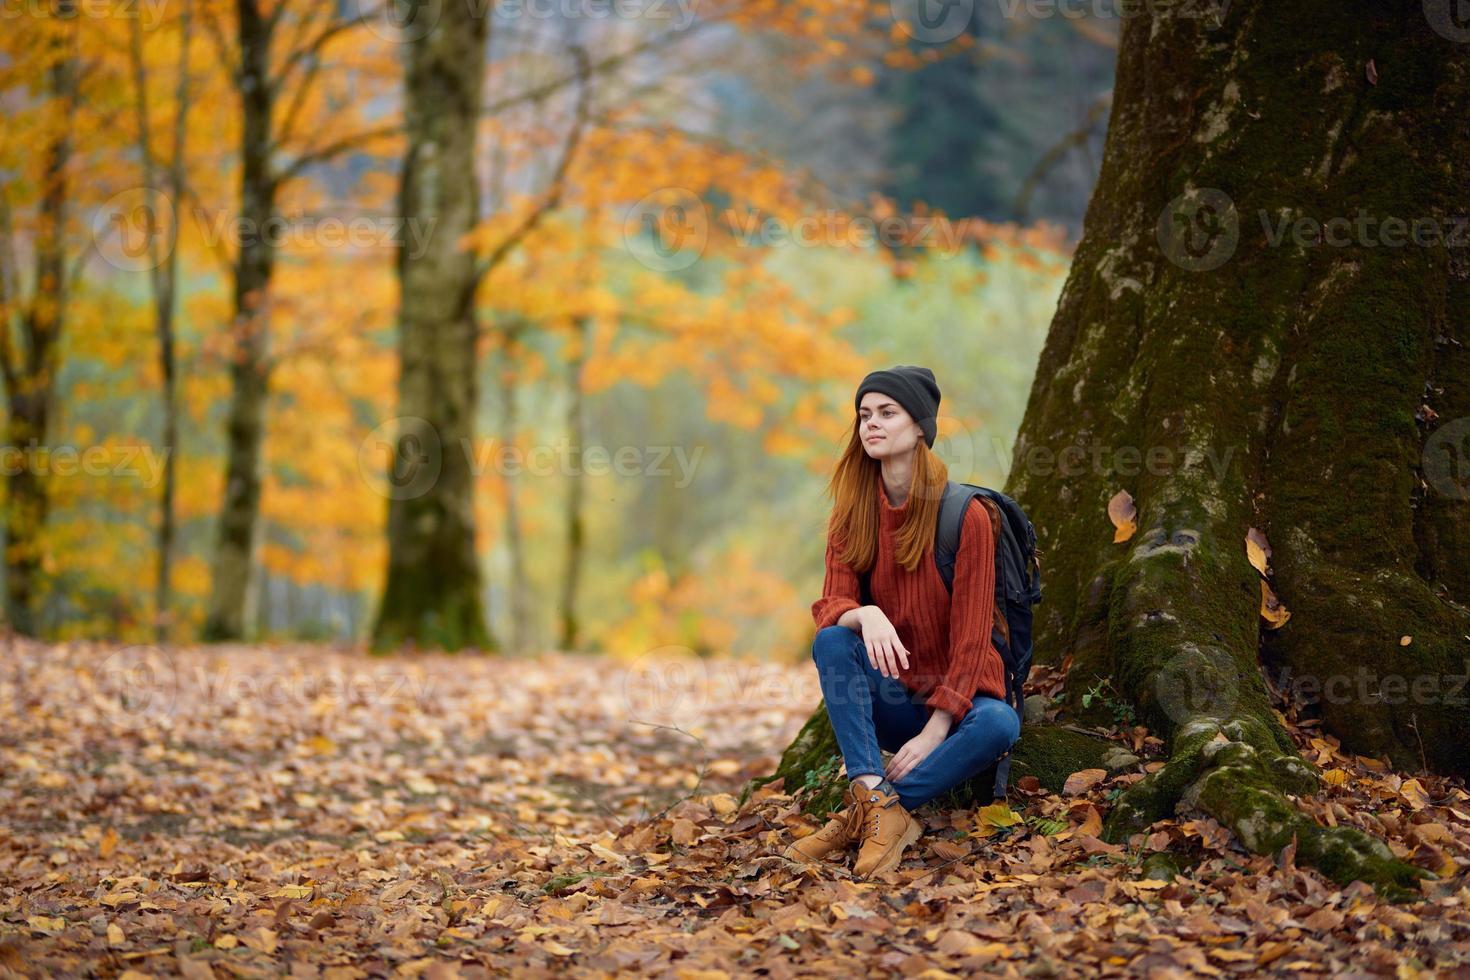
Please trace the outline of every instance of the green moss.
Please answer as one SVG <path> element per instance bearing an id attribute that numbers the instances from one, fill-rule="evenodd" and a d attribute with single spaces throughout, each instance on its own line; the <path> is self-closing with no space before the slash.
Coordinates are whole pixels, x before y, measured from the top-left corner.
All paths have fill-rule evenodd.
<path id="1" fill-rule="evenodd" d="M 1011 785 L 1026 775 L 1036 776 L 1043 788 L 1053 792 L 1060 792 L 1068 776 L 1083 769 L 1102 768 L 1102 757 L 1116 742 L 1055 726 L 1037 725 L 1023 727 L 1021 736 L 1013 749 L 1009 776 Z"/>
<path id="2" fill-rule="evenodd" d="M 1174 855 L 1167 852 L 1160 851 L 1149 854 L 1141 863 L 1141 878 L 1156 880 L 1171 881 L 1183 871 L 1178 858 Z"/>

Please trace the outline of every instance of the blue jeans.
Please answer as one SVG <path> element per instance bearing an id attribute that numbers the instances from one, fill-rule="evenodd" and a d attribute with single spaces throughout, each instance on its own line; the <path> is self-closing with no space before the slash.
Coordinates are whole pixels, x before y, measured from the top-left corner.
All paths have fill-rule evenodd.
<path id="1" fill-rule="evenodd" d="M 835 625 L 818 630 L 811 648 L 827 710 L 850 780 L 867 773 L 883 777 L 884 767 L 879 749 L 894 752 L 923 729 L 930 715 L 923 699 L 870 665 L 862 635 L 846 627 Z M 988 768 L 1010 749 L 1019 736 L 1020 719 L 1016 711 L 1002 700 L 976 693 L 970 710 L 951 728 L 944 741 L 900 779 L 891 781 L 901 804 L 910 811 Z"/>

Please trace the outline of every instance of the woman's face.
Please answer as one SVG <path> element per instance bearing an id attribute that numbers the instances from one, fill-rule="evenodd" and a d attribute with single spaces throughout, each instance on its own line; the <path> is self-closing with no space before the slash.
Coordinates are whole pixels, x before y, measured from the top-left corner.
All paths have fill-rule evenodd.
<path id="1" fill-rule="evenodd" d="M 892 397 L 880 392 L 870 391 L 863 395 L 858 412 L 858 431 L 863 447 L 871 458 L 879 459 L 899 457 L 912 452 L 922 435 L 922 430 L 905 409 L 900 406 Z"/>

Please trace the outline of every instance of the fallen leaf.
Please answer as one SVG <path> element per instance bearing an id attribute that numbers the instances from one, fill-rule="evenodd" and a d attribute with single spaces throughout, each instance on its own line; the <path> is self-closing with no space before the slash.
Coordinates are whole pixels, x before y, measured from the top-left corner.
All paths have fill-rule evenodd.
<path id="1" fill-rule="evenodd" d="M 1276 629 L 1285 624 L 1290 617 L 1290 612 L 1278 598 L 1267 582 L 1263 579 L 1260 584 L 1261 588 L 1261 605 L 1260 614 L 1267 622 L 1267 629 Z"/>
<path id="2" fill-rule="evenodd" d="M 1106 770 L 1101 768 L 1091 768 L 1075 772 L 1068 776 L 1063 787 L 1063 795 L 1073 796 L 1085 793 L 1097 785 L 1106 778 L 1107 774 Z"/>
<path id="3" fill-rule="evenodd" d="M 1137 529 L 1136 519 L 1137 511 L 1134 499 L 1126 490 L 1119 490 L 1109 501 L 1107 511 L 1109 518 L 1115 527 L 1114 543 L 1126 542 L 1134 535 Z"/>
<path id="4" fill-rule="evenodd" d="M 1246 550 L 1249 561 L 1256 570 L 1263 575 L 1269 575 L 1269 559 L 1271 555 L 1271 549 L 1264 534 L 1255 527 L 1249 527 L 1245 538 Z"/>
<path id="5" fill-rule="evenodd" d="M 976 833 L 980 836 L 991 836 L 1000 829 L 1021 824 L 1021 817 L 1011 810 L 1007 803 L 1001 801 L 979 808 L 976 812 Z"/>

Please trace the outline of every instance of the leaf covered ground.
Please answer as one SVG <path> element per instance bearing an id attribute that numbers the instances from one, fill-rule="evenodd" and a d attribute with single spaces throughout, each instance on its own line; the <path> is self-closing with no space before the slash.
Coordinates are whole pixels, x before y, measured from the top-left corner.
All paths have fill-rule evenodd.
<path id="1" fill-rule="evenodd" d="M 431 656 L 381 659 L 320 647 L 127 648 L 7 640 L 0 661 L 0 976 L 569 976 L 900 975 L 1313 976 L 1470 976 L 1470 799 L 1457 782 L 1390 772 L 1301 725 L 1292 729 L 1304 753 L 1328 773 L 1324 794 L 1302 803 L 1321 820 L 1371 828 L 1405 858 L 1440 873 L 1416 904 L 1389 905 L 1360 883 L 1344 889 L 1294 864 L 1290 848 L 1271 858 L 1246 855 L 1214 821 L 1183 814 L 1118 847 L 1097 838 L 1111 797 L 1140 773 L 1081 772 L 1060 795 L 1019 788 L 1006 808 L 919 811 L 928 830 L 897 870 L 870 882 L 853 878 L 846 861 L 816 868 L 791 865 L 778 852 L 814 826 L 780 782 L 741 796 L 749 778 L 767 774 L 820 697 L 809 665 L 711 659 L 694 664 L 547 653 L 533 658 Z M 1166 849 L 1185 866 L 1172 882 L 1147 876 L 1141 859 Z M 1123 736 L 1147 761 L 1152 740 L 1138 729 Z"/>

